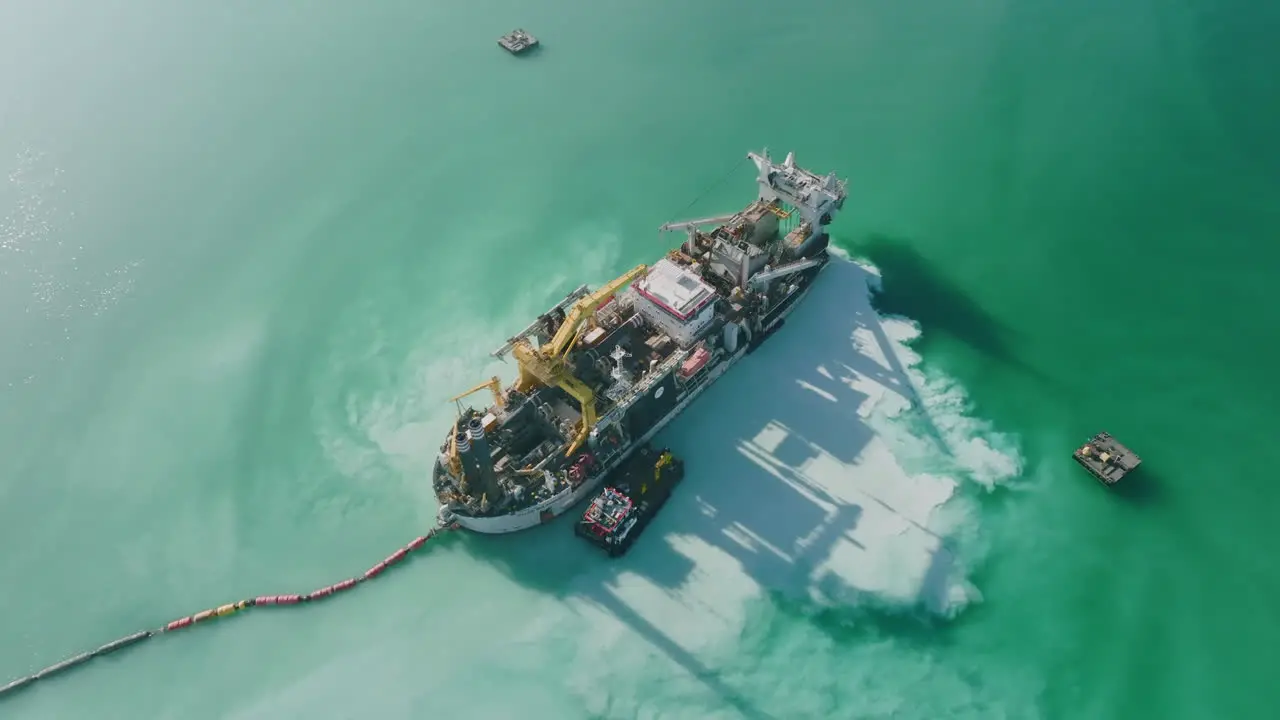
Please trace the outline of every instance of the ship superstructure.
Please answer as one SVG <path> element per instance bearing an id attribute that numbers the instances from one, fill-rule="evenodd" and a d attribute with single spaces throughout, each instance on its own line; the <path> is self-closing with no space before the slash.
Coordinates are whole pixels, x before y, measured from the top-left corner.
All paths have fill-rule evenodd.
<path id="1" fill-rule="evenodd" d="M 730 367 L 778 329 L 828 261 L 826 229 L 847 198 L 847 185 L 833 174 L 821 176 L 796 166 L 792 154 L 775 164 L 766 153 L 748 153 L 757 169 L 758 198 L 737 214 L 666 224 L 660 230 L 686 230 L 685 242 L 651 265 L 639 265 L 594 291 L 584 285 L 573 291 L 492 353 L 495 357 L 516 359 L 518 378 L 505 389 L 497 376 L 456 397 L 456 401 L 488 387 L 493 403 L 483 408 L 463 407 L 444 441 L 432 474 L 443 517 L 478 532 L 503 533 L 535 526 L 557 516 L 594 491 L 604 479 Z"/>

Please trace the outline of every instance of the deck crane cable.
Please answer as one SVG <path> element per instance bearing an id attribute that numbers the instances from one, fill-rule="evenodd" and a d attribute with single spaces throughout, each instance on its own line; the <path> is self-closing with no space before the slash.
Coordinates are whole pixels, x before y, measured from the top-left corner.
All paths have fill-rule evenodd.
<path id="1" fill-rule="evenodd" d="M 747 156 L 743 156 L 720 178 L 709 186 L 684 208 L 672 216 L 668 223 L 675 222 L 674 218 L 685 215 L 699 202 L 721 185 L 725 183 L 749 158 Z"/>

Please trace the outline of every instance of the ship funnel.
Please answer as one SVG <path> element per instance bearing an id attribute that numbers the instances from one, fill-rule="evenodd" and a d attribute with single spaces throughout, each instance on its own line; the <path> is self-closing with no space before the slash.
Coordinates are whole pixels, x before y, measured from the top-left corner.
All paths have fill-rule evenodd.
<path id="1" fill-rule="evenodd" d="M 484 493 L 491 497 L 501 497 L 501 492 L 494 470 L 491 450 L 484 429 L 482 420 L 478 417 L 474 417 L 466 424 L 476 468 L 475 478 Z"/>
<path id="2" fill-rule="evenodd" d="M 463 473 L 463 477 L 469 481 L 474 482 L 478 475 L 478 470 L 475 455 L 467 433 L 464 431 L 460 431 L 455 434 L 454 439 L 456 448 L 462 467 Z"/>

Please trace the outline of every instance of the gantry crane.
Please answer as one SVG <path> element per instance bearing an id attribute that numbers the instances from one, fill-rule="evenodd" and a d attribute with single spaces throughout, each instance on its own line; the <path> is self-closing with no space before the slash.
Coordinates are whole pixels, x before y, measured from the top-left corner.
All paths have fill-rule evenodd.
<path id="1" fill-rule="evenodd" d="M 566 456 L 572 456 L 586 440 L 597 419 L 594 391 L 575 376 L 565 359 L 577 341 L 582 324 L 602 305 L 628 284 L 648 271 L 647 265 L 641 264 L 576 302 L 551 340 L 541 347 L 534 348 L 527 338 L 518 338 L 511 347 L 521 370 L 515 388 L 524 393 L 539 385 L 560 387 L 580 404 L 582 417 L 581 426 L 565 452 Z"/>

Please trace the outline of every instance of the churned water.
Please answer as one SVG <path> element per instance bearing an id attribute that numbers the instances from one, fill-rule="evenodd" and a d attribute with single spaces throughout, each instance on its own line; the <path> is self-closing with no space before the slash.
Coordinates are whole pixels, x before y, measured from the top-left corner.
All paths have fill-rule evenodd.
<path id="1" fill-rule="evenodd" d="M 719 382 L 660 437 L 688 461 L 689 479 L 629 556 L 612 562 L 573 539 L 565 520 L 513 537 L 443 536 L 385 578 L 321 605 L 254 613 L 159 639 L 0 701 L 3 718 L 1027 718 L 1266 718 L 1280 699 L 1269 677 L 1280 633 L 1273 545 L 1280 316 L 1268 291 L 1280 264 L 1278 10 L 1261 2 L 938 2 L 544 2 L 83 3 L 19 0 L 0 8 L 0 539 L 0 683 L 111 639 L 244 596 L 308 591 L 360 572 L 430 526 L 437 508 L 426 477 L 455 393 L 494 373 L 514 374 L 486 353 L 565 291 L 655 258 L 676 240 L 655 235 L 662 221 L 739 209 L 755 191 L 745 151 L 764 147 L 850 179 L 851 197 L 833 230 L 840 256 L 784 330 Z M 1068 459 L 1078 441 L 1103 428 L 1132 444 L 1147 462 L 1125 487 L 1107 493 Z M 543 50 L 520 60 L 500 52 L 495 37 L 519 25 L 542 37 Z"/>

